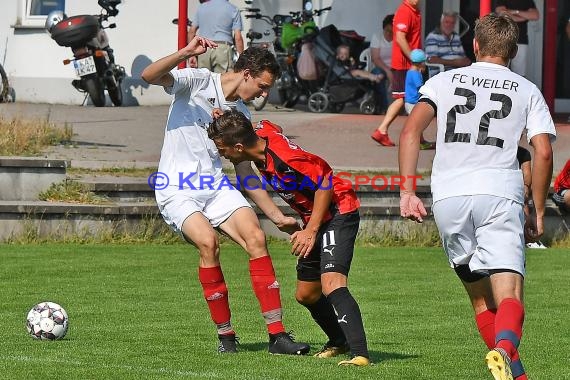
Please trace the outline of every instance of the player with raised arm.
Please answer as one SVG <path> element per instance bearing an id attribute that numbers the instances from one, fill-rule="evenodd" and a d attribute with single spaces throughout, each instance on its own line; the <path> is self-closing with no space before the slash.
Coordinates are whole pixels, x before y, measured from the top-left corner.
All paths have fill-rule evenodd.
<path id="1" fill-rule="evenodd" d="M 218 117 L 209 128 L 208 134 L 214 141 L 221 155 L 236 163 L 244 161 L 253 161 L 265 180 L 302 218 L 305 227 L 291 235 L 292 254 L 299 256 L 297 264 L 297 281 L 296 300 L 308 309 L 314 319 L 329 338 L 322 350 L 315 355 L 322 358 L 333 357 L 350 350 L 351 358 L 338 363 L 342 366 L 366 366 L 370 364 L 366 338 L 359 306 L 348 289 L 347 280 L 354 252 L 354 245 L 360 222 L 359 202 L 351 186 L 338 177 L 334 176 L 331 167 L 321 158 L 302 149 L 284 136 L 280 127 L 266 120 L 260 121 L 255 129 L 247 117 L 238 111 L 229 111 Z"/>
<path id="2" fill-rule="evenodd" d="M 175 69 L 179 63 L 217 46 L 215 42 L 201 37 L 194 37 L 186 47 L 147 66 L 141 76 L 146 82 L 162 86 L 173 98 L 169 112 L 158 170 L 166 176 L 167 186 L 156 187 L 155 192 L 157 203 L 164 220 L 187 241 L 195 245 L 199 251 L 198 277 L 203 289 L 203 294 L 217 329 L 220 353 L 236 353 L 236 335 L 232 324 L 226 284 L 220 264 L 220 252 L 219 241 L 215 228 L 222 231 L 242 247 L 249 255 L 249 269 L 251 282 L 269 333 L 269 352 L 275 354 L 306 354 L 310 348 L 307 344 L 294 342 L 283 326 L 279 284 L 276 279 L 272 261 L 268 253 L 264 234 L 255 213 L 240 191 L 232 187 L 221 185 L 226 178 L 223 173 L 221 159 L 216 147 L 208 137 L 206 129 L 211 121 L 214 107 L 225 109 L 235 108 L 248 112 L 243 102 L 268 93 L 280 71 L 274 55 L 265 49 L 251 48 L 244 51 L 237 61 L 232 71 L 221 74 L 213 73 L 205 69 Z M 253 189 L 247 193 L 256 203 L 280 228 L 287 230 L 298 226 L 294 218 L 284 216 L 263 189 Z M 252 167 L 246 165 L 235 170 L 243 176 L 254 174 Z"/>
<path id="3" fill-rule="evenodd" d="M 416 171 L 421 133 L 436 115 L 437 122 L 437 148 L 431 178 L 434 217 L 450 264 L 461 280 L 471 301 L 480 335 L 490 350 L 485 358 L 488 368 L 496 380 L 527 379 L 518 351 L 524 319 L 523 288 L 525 269 L 524 243 L 526 235 L 530 239 L 538 239 L 544 231 L 545 202 L 552 175 L 552 142 L 557 133 L 546 103 L 539 89 L 531 82 L 508 69 L 508 63 L 517 53 L 518 26 L 510 17 L 490 14 L 478 20 L 475 27 L 474 50 L 477 60 L 473 65 L 442 73 L 428 80 L 420 90 L 422 96 L 407 121 L 401 134 L 399 154 L 400 174 L 409 179 Z M 517 146 L 523 129 L 534 150 L 532 173 L 532 197 L 535 208 L 529 224 L 524 224 L 524 188 L 522 175 L 517 160 Z M 421 222 L 426 213 L 425 207 L 413 191 L 401 190 L 401 216 Z M 407 182 L 403 189 L 412 189 Z"/>

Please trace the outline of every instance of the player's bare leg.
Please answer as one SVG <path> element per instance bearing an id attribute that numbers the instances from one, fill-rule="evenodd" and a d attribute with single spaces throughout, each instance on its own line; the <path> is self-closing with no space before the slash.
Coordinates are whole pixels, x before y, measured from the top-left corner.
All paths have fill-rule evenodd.
<path id="1" fill-rule="evenodd" d="M 461 280 L 468 294 L 474 311 L 476 324 L 480 334 L 488 349 L 490 350 L 495 347 L 495 325 L 496 307 L 493 296 L 489 277 L 486 276 L 475 281 L 468 282 L 463 279 Z"/>
<path id="2" fill-rule="evenodd" d="M 218 236 L 208 220 L 201 213 L 197 212 L 189 216 L 184 222 L 182 226 L 182 230 L 185 237 L 189 240 L 198 248 L 200 256 L 198 273 L 200 282 L 202 286 L 204 297 L 207 303 L 211 317 L 216 326 L 220 342 L 218 348 L 219 353 L 237 353 L 235 332 L 231 324 L 231 315 L 228 298 L 228 291 L 221 268 L 219 258 L 220 253 Z"/>
<path id="3" fill-rule="evenodd" d="M 237 210 L 223 223 L 218 227 L 244 248 L 250 257 L 249 268 L 253 289 L 261 308 L 262 314 L 265 320 L 270 339 L 269 352 L 276 354 L 307 354 L 311 348 L 308 344 L 294 342 L 283 326 L 279 284 L 276 278 L 272 262 L 267 250 L 265 235 L 260 226 L 256 214 L 251 208 L 244 207 Z"/>

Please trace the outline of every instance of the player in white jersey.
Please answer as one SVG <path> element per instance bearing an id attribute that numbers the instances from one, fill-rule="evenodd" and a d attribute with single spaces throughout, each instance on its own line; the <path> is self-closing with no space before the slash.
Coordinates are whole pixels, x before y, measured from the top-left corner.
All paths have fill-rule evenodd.
<path id="1" fill-rule="evenodd" d="M 236 336 L 230 320 L 231 316 L 228 299 L 228 291 L 219 261 L 219 239 L 214 228 L 218 228 L 243 247 L 250 257 L 249 266 L 251 281 L 269 332 L 269 352 L 277 354 L 306 354 L 310 345 L 294 342 L 283 327 L 279 284 L 276 279 L 271 259 L 268 254 L 265 237 L 255 213 L 241 193 L 232 186 L 223 174 L 220 156 L 214 144 L 208 137 L 206 129 L 211 121 L 214 107 L 224 109 L 235 108 L 247 112 L 242 100 L 250 100 L 260 95 L 267 96 L 280 70 L 274 56 L 267 49 L 251 48 L 242 53 L 231 72 L 220 74 L 212 73 L 205 69 L 175 69 L 178 64 L 218 45 L 213 41 L 197 36 L 184 48 L 149 65 L 142 73 L 142 78 L 149 83 L 163 86 L 173 97 L 168 118 L 158 171 L 153 179 L 157 203 L 164 220 L 186 239 L 197 247 L 200 255 L 198 275 L 212 319 L 216 325 L 219 341 L 218 351 L 222 353 L 236 353 Z M 247 190 L 250 196 L 278 227 L 286 230 L 298 227 L 295 218 L 284 216 L 262 187 L 248 186 Z M 250 163 L 235 169 L 243 178 L 254 173 Z"/>
<path id="2" fill-rule="evenodd" d="M 401 134 L 399 156 L 401 175 L 411 179 L 416 171 L 421 132 L 437 117 L 437 147 L 432 174 L 433 212 L 449 262 L 461 280 L 470 298 L 480 334 L 490 350 L 486 357 L 487 366 L 495 379 L 527 379 L 518 352 L 524 317 L 524 308 L 522 300 L 525 269 L 524 238 L 538 239 L 544 230 L 545 202 L 552 174 L 552 152 L 551 143 L 555 138 L 554 124 L 544 99 L 535 85 L 507 68 L 510 59 L 516 55 L 518 32 L 517 24 L 509 17 L 490 14 L 480 19 L 475 26 L 474 50 L 477 60 L 473 65 L 439 74 L 426 82 L 420 90 L 422 96 L 407 121 Z M 523 178 L 517 162 L 517 146 L 523 129 L 534 150 L 532 177 L 532 190 L 535 212 L 525 224 L 523 210 Z M 427 213 L 422 203 L 412 190 L 412 183 L 406 183 L 401 191 L 400 207 L 402 216 L 420 222 Z"/>

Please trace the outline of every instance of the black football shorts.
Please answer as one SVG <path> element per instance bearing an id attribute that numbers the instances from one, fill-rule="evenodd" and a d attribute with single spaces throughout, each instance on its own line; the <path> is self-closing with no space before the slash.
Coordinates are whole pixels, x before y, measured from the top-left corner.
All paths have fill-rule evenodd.
<path id="1" fill-rule="evenodd" d="M 299 259 L 297 265 L 297 279 L 301 281 L 320 281 L 320 277 L 322 273 L 333 272 L 341 273 L 348 276 L 354 251 L 354 246 L 359 227 L 360 220 L 359 211 L 357 210 L 346 214 L 335 214 L 332 219 L 320 228 L 315 245 L 310 253 L 307 257 Z"/>

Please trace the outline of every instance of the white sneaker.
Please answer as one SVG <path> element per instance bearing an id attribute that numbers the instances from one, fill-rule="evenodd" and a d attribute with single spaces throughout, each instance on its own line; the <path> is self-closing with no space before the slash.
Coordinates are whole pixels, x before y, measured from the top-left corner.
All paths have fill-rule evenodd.
<path id="1" fill-rule="evenodd" d="M 526 245 L 528 248 L 535 249 L 547 249 L 547 247 L 540 241 L 536 241 L 538 242 L 527 243 Z"/>

